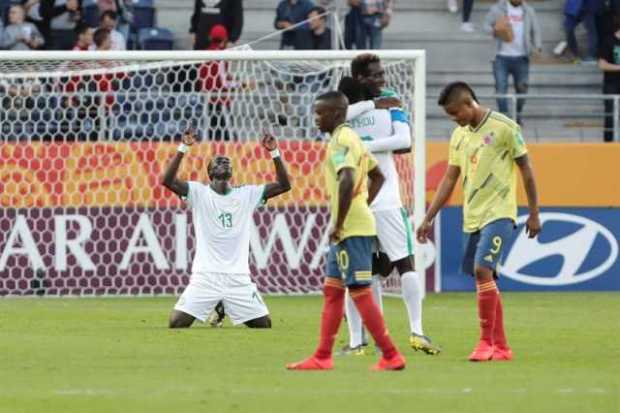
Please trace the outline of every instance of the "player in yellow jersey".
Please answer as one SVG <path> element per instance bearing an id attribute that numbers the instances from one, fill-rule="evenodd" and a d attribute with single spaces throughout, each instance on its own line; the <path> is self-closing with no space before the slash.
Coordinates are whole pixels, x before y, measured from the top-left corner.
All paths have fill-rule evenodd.
<path id="1" fill-rule="evenodd" d="M 513 356 L 504 332 L 502 302 L 495 281 L 498 275 L 498 267 L 506 243 L 514 230 L 517 212 L 516 183 L 516 168 L 520 170 L 528 200 L 529 216 L 526 222 L 526 230 L 530 238 L 536 237 L 541 229 L 535 179 L 520 128 L 516 123 L 505 116 L 480 105 L 471 87 L 463 82 L 455 82 L 446 86 L 440 96 L 438 103 L 458 126 L 453 132 L 450 142 L 448 167 L 434 199 L 417 233 L 418 240 L 424 243 L 431 230 L 432 221 L 450 196 L 461 174 L 463 175 L 463 191 L 464 249 L 463 272 L 473 275 L 476 280 L 478 308 L 480 323 L 480 341 L 469 357 L 469 361 L 511 360 Z"/>
<path id="2" fill-rule="evenodd" d="M 402 370 L 405 366 L 405 360 L 396 348 L 388 333 L 380 310 L 373 298 L 370 286 L 372 277 L 371 271 L 373 238 L 376 234 L 375 221 L 369 205 L 378 193 L 385 178 L 377 166 L 377 162 L 368 151 L 355 131 L 345 123 L 348 101 L 342 92 L 329 92 L 319 97 L 315 104 L 316 123 L 320 131 L 331 135 L 327 148 L 324 170 L 331 211 L 330 234 L 330 249 L 327 259 L 324 298 L 319 345 L 313 356 L 299 362 L 288 364 L 287 368 L 293 370 L 320 370 L 333 368 L 332 350 L 344 312 L 345 287 L 348 288 L 365 325 L 382 351 L 382 357 L 372 370 Z"/>

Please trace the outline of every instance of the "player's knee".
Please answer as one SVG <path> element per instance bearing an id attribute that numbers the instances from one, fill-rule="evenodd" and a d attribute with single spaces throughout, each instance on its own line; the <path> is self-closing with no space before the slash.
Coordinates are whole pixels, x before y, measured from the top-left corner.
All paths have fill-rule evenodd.
<path id="1" fill-rule="evenodd" d="M 515 87 L 517 93 L 522 94 L 523 94 L 527 93 L 529 89 L 529 85 L 526 83 L 520 83 L 522 84 L 517 84 Z"/>
<path id="2" fill-rule="evenodd" d="M 272 324 L 271 319 L 269 315 L 268 315 L 261 317 L 245 322 L 245 325 L 250 328 L 271 328 Z"/>
<path id="3" fill-rule="evenodd" d="M 494 278 L 494 272 L 493 270 L 489 268 L 476 266 L 474 270 L 474 274 L 477 280 L 484 282 L 487 281 L 492 281 Z"/>
<path id="4" fill-rule="evenodd" d="M 168 327 L 172 329 L 181 328 L 187 328 L 191 326 L 193 319 L 190 320 L 188 317 L 184 317 L 178 313 L 174 312 L 170 315 L 169 320 Z"/>

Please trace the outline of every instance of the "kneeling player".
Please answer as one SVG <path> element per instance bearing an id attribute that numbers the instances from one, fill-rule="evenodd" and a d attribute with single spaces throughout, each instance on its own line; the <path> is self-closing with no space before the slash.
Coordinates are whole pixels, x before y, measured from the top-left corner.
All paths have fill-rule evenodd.
<path id="1" fill-rule="evenodd" d="M 243 323 L 251 328 L 271 328 L 271 321 L 267 308 L 250 277 L 248 263 L 250 232 L 254 209 L 267 200 L 290 190 L 288 175 L 278 150 L 275 138 L 267 135 L 262 139 L 262 146 L 270 152 L 273 159 L 278 182 L 262 185 L 231 186 L 232 169 L 230 159 L 224 156 L 217 156 L 208 163 L 209 184 L 182 181 L 176 177 L 179 166 L 184 155 L 196 140 L 193 132 L 188 132 L 163 177 L 163 185 L 188 201 L 192 209 L 196 238 L 196 254 L 194 258 L 190 282 L 170 315 L 169 328 L 189 327 L 196 318 L 203 322 L 219 301 L 235 325 Z"/>

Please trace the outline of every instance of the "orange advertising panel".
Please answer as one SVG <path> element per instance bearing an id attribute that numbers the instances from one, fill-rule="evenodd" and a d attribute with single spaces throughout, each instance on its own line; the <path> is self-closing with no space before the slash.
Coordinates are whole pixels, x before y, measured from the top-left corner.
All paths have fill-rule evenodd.
<path id="1" fill-rule="evenodd" d="M 547 143 L 543 144 L 529 144 L 528 148 L 530 157 L 536 177 L 540 202 L 541 206 L 588 206 L 597 207 L 620 206 L 620 144 L 585 144 L 573 143 L 569 144 Z M 448 150 L 448 142 L 444 143 L 430 143 L 427 147 L 427 200 L 431 200 L 447 166 Z M 459 185 L 450 200 L 450 205 L 458 205 L 462 203 L 462 192 Z M 520 205 L 527 205 L 527 199 L 521 183 L 521 178 L 518 174 L 519 190 L 518 197 Z"/>
<path id="2" fill-rule="evenodd" d="M 163 207 L 177 205 L 180 201 L 160 184 L 164 168 L 176 150 L 176 143 L 51 143 L 7 144 L 0 146 L 0 206 L 13 208 L 56 207 L 120 206 Z M 529 148 L 538 183 L 541 206 L 620 206 L 620 184 L 617 176 L 620 169 L 620 144 L 530 144 Z M 232 158 L 235 184 L 262 183 L 276 180 L 269 154 L 255 142 L 244 143 L 204 143 L 194 146 L 182 164 L 180 176 L 187 180 L 206 181 L 206 164 L 214 154 L 224 154 Z M 322 162 L 324 155 L 324 144 L 319 142 L 281 141 L 280 146 L 293 182 L 292 191 L 269 202 L 274 207 L 297 205 L 315 206 L 327 204 L 322 175 Z M 447 165 L 448 143 L 430 143 L 427 148 L 427 197 L 431 200 Z M 411 156 L 399 156 L 397 162 L 400 177 L 411 177 Z M 402 187 L 404 202 L 411 203 L 411 178 Z M 451 200 L 451 204 L 459 204 L 463 196 L 458 187 Z M 519 198 L 521 204 L 526 205 L 525 196 L 521 188 Z"/>

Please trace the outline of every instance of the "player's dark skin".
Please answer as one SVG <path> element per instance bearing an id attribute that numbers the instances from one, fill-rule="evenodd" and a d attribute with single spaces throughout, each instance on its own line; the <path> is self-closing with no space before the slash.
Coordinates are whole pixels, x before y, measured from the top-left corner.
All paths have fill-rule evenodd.
<path id="1" fill-rule="evenodd" d="M 470 126 L 475 129 L 485 118 L 488 109 L 478 104 L 469 92 L 464 91 L 449 100 L 443 109 L 451 119 L 460 126 Z M 448 200 L 451 195 L 460 175 L 460 168 L 449 164 L 439 187 L 423 221 L 417 231 L 417 238 L 420 243 L 425 243 L 432 230 L 432 222 L 439 211 Z M 527 154 L 515 159 L 515 163 L 519 167 L 528 201 L 529 215 L 524 228 L 530 239 L 536 237 L 541 232 L 541 225 L 539 215 L 538 199 L 533 170 Z M 494 269 L 477 265 L 474 267 L 475 277 L 482 282 L 492 281 L 495 276 Z"/>
<path id="2" fill-rule="evenodd" d="M 227 194 L 231 189 L 230 181 L 233 171 L 230 159 L 225 156 L 217 156 L 208 163 L 207 170 L 210 181 L 210 187 L 219 194 Z M 180 197 L 188 196 L 189 188 L 188 182 L 177 178 L 178 169 L 185 153 L 178 151 L 164 173 L 162 184 Z M 291 186 L 286 168 L 280 156 L 273 159 L 276 172 L 277 182 L 266 184 L 263 197 L 265 201 L 290 190 Z M 169 316 L 169 328 L 187 328 L 191 326 L 196 317 L 174 309 Z M 243 323 L 250 328 L 271 328 L 271 318 L 267 315 Z M 262 146 L 269 151 L 276 149 L 277 145 L 275 138 L 269 134 L 265 134 L 261 141 Z M 191 147 L 196 141 L 196 137 L 193 131 L 187 131 L 183 137 L 183 143 Z"/>
<path id="3" fill-rule="evenodd" d="M 378 98 L 386 84 L 385 77 L 385 71 L 380 61 L 369 63 L 366 67 L 365 73 L 359 75 L 356 79 L 363 87 L 367 99 L 374 99 L 376 109 L 388 109 L 394 107 L 400 107 L 402 104 L 398 98 Z M 384 277 L 388 277 L 395 267 L 400 275 L 414 271 L 415 265 L 415 261 L 412 255 L 391 263 L 385 254 L 381 254 L 373 256 L 373 274 L 379 274 Z M 410 153 L 411 147 L 399 150 L 393 152 L 397 154 Z"/>
<path id="4" fill-rule="evenodd" d="M 345 123 L 348 104 L 347 98 L 343 95 L 339 98 L 319 100 L 315 103 L 314 109 L 316 126 L 322 132 L 331 134 L 340 125 Z M 350 208 L 353 196 L 354 182 L 354 172 L 353 168 L 344 168 L 339 171 L 338 176 L 339 187 L 338 188 L 338 213 L 336 219 L 334 228 L 332 228 L 329 237 L 331 242 L 338 243 L 341 239 L 341 234 L 345 219 Z M 385 179 L 379 168 L 375 167 L 367 173 L 370 180 L 368 188 L 368 204 L 372 202 L 378 193 Z"/>

